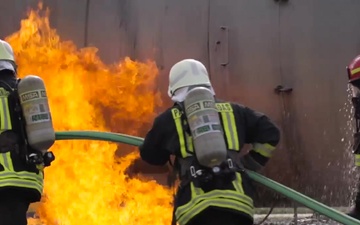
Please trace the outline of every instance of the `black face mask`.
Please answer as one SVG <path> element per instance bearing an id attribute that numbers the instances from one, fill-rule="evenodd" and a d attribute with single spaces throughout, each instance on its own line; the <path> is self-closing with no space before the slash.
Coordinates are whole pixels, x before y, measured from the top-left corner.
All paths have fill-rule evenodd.
<path id="1" fill-rule="evenodd" d="M 12 76 L 16 77 L 16 73 L 11 70 L 5 69 L 6 70 L 1 70 L 0 73 L 0 78 L 3 77 L 8 77 Z"/>

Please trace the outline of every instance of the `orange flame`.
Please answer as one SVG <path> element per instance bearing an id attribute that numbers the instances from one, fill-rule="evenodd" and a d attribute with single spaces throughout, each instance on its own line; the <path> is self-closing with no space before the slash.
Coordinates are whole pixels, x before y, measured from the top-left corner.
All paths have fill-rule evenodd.
<path id="1" fill-rule="evenodd" d="M 41 5 L 38 11 L 30 10 L 28 18 L 21 21 L 21 29 L 5 39 L 13 46 L 19 68 L 18 72 L 20 77 L 30 74 L 35 74 L 42 77 L 46 85 L 55 128 L 57 131 L 66 130 L 93 130 L 108 131 L 115 129 L 124 133 L 137 134 L 144 125 L 153 119 L 155 107 L 161 106 L 161 100 L 158 93 L 154 91 L 156 87 L 155 81 L 158 71 L 155 63 L 151 62 L 142 63 L 133 61 L 127 58 L 115 65 L 110 66 L 103 63 L 96 53 L 97 48 L 87 48 L 79 49 L 70 41 L 66 42 L 61 41 L 56 31 L 50 27 L 48 9 L 43 16 Z M 138 157 L 136 151 L 119 159 L 114 156 L 118 146 L 113 143 L 94 141 L 59 141 L 50 150 L 54 152 L 57 158 L 50 167 L 45 169 L 45 195 L 38 209 L 42 224 L 76 225 L 81 224 L 93 225 L 104 224 L 142 224 L 161 225 L 170 223 L 172 212 L 172 204 L 171 191 L 153 181 L 146 181 L 139 178 L 129 178 L 124 172 L 134 159 Z M 126 123 L 132 126 L 115 128 Z M 37 221 L 28 221 L 34 225 Z"/>

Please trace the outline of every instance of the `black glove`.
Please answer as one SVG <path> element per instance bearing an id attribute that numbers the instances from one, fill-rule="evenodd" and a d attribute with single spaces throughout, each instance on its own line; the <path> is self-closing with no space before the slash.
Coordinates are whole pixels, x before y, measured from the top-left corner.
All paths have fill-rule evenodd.
<path id="1" fill-rule="evenodd" d="M 246 154 L 241 157 L 240 156 L 240 161 L 244 168 L 257 172 L 261 170 L 264 167 L 260 164 L 248 153 L 249 154 Z"/>
<path id="2" fill-rule="evenodd" d="M 43 158 L 44 166 L 47 167 L 51 165 L 51 162 L 55 160 L 55 155 L 52 153 L 54 152 L 48 151 L 43 155 Z"/>
<path id="3" fill-rule="evenodd" d="M 43 164 L 43 158 L 42 153 L 38 151 L 35 151 L 31 153 L 27 156 L 27 163 L 30 165 L 38 165 Z"/>

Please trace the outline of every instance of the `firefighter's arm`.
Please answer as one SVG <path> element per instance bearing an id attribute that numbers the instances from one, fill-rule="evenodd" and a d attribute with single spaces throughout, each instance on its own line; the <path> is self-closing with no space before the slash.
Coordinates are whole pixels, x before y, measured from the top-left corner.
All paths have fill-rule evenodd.
<path id="1" fill-rule="evenodd" d="M 165 140 L 167 135 L 166 134 L 166 130 L 163 128 L 167 126 L 161 121 L 160 117 L 157 117 L 154 121 L 152 128 L 149 130 L 145 137 L 143 144 L 139 147 L 141 159 L 148 163 L 152 165 L 157 165 L 161 166 L 166 164 L 168 161 L 170 156 L 170 152 L 165 149 L 164 148 L 163 140 Z"/>
<path id="2" fill-rule="evenodd" d="M 244 164 L 245 168 L 256 171 L 261 170 L 266 164 L 271 157 L 273 152 L 275 148 L 279 142 L 280 138 L 280 131 L 276 125 L 265 115 L 261 113 L 246 107 L 244 107 L 244 111 L 243 115 L 245 118 L 245 125 L 246 127 L 245 134 L 246 132 L 245 141 L 248 144 L 252 144 L 252 149 L 246 154 L 241 158 L 242 163 Z"/>

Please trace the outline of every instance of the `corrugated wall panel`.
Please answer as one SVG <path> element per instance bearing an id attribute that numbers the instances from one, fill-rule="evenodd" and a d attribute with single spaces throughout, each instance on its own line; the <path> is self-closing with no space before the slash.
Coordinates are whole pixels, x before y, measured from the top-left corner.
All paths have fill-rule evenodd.
<path id="1" fill-rule="evenodd" d="M 72 40 L 79 48 L 84 47 L 86 38 L 85 34 L 86 18 L 86 8 L 87 0 L 78 0 L 74 1 L 68 0 L 44 0 L 44 7 L 49 7 L 50 11 L 50 18 L 51 26 L 57 29 L 58 33 L 63 41 L 68 40 Z"/>
<path id="2" fill-rule="evenodd" d="M 280 75 L 279 18 L 279 5 L 272 1 L 226 0 L 228 1 L 212 1 L 210 6 L 211 10 L 210 25 L 210 58 L 211 78 L 218 96 L 223 99 L 230 100 L 240 103 L 267 114 L 275 122 L 281 127 L 283 110 L 279 96 L 274 91 L 275 87 L 283 82 Z M 282 141 L 278 147 L 275 155 L 268 165 L 265 172 L 269 177 L 273 178 L 282 183 L 288 184 L 293 174 L 288 158 L 290 157 L 284 142 L 284 137 L 282 137 Z M 262 203 L 273 200 L 271 195 L 267 194 L 263 194 L 260 199 Z"/>
<path id="3" fill-rule="evenodd" d="M 345 112 L 344 107 L 347 100 L 347 76 L 345 68 L 352 58 L 360 53 L 360 16 L 358 12 L 360 1 L 348 0 L 339 1 L 333 0 L 304 0 L 300 1 L 291 1 L 281 6 L 280 22 L 281 20 L 281 49 L 282 71 L 285 83 L 295 89 L 287 101 L 290 115 L 288 137 L 291 141 L 292 145 L 289 150 L 293 152 L 297 169 L 300 173 L 297 179 L 297 187 L 304 193 L 322 200 L 327 203 L 339 205 L 349 204 L 350 184 L 352 178 L 349 173 L 352 158 L 347 140 L 351 140 L 351 127 L 347 127 L 347 121 L 350 114 Z"/>
<path id="4" fill-rule="evenodd" d="M 99 1 L 89 0 L 89 6 L 87 27 L 88 31 L 87 36 L 87 45 L 97 47 L 99 50 L 99 54 L 102 60 L 108 63 L 114 63 L 119 61 L 122 56 L 121 53 L 121 48 L 125 45 L 131 45 L 128 42 L 132 40 L 133 38 L 129 40 L 124 38 L 121 34 L 121 27 L 126 25 L 128 21 L 127 17 L 129 9 L 124 8 L 128 6 L 128 1 L 107 0 Z M 127 33 L 131 31 L 126 30 Z"/>
<path id="5" fill-rule="evenodd" d="M 3 0 L 1 1 L 0 14 L 0 38 L 4 38 L 10 34 L 17 31 L 20 27 L 20 23 L 21 19 L 23 19 L 27 17 L 27 10 L 30 8 L 36 7 L 38 1 L 36 0 L 13 0 L 9 1 Z"/>
<path id="6" fill-rule="evenodd" d="M 135 33 L 134 57 L 141 60 L 152 59 L 156 60 L 161 72 L 159 79 L 159 88 L 164 94 L 165 101 L 169 104 L 168 98 L 165 93 L 167 92 L 167 80 L 169 70 L 174 63 L 185 58 L 193 58 L 201 60 L 204 64 L 208 65 L 208 0 L 200 0 L 196 1 L 186 0 L 182 1 L 172 0 L 158 0 L 154 1 L 150 4 L 146 4 L 141 0 L 131 1 L 131 20 L 136 20 L 132 24 L 136 26 Z"/>

